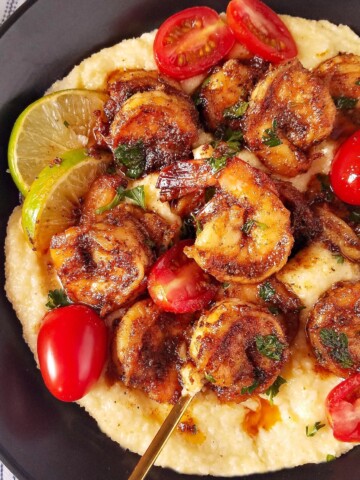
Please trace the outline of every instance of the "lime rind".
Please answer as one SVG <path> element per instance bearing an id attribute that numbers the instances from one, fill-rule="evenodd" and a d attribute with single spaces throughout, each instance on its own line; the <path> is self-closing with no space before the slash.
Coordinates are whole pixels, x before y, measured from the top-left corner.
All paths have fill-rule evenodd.
<path id="1" fill-rule="evenodd" d="M 87 146 L 95 122 L 94 111 L 102 108 L 108 97 L 105 93 L 80 89 L 72 89 L 56 92 L 43 97 L 29 105 L 20 115 L 14 125 L 9 141 L 8 154 L 9 170 L 15 183 L 22 194 L 26 196 L 33 181 L 44 167 L 50 163 L 55 157 L 61 156 L 67 151 Z"/>
<path id="2" fill-rule="evenodd" d="M 41 254 L 48 249 L 52 236 L 63 231 L 75 223 L 74 211 L 80 206 L 80 198 L 84 196 L 93 180 L 104 171 L 111 160 L 111 155 L 105 155 L 100 159 L 88 156 L 85 149 L 80 149 L 67 152 L 53 166 L 46 166 L 40 173 L 38 177 L 33 183 L 25 199 L 22 209 L 22 226 L 32 247 Z"/>

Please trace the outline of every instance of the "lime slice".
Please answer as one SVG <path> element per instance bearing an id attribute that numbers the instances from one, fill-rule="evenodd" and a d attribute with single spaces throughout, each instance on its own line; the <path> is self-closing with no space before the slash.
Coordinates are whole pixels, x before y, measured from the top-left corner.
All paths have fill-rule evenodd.
<path id="1" fill-rule="evenodd" d="M 87 155 L 84 149 L 67 152 L 52 165 L 44 168 L 32 185 L 25 199 L 22 210 L 22 225 L 33 248 L 39 253 L 43 253 L 49 248 L 51 237 L 55 234 L 63 231 L 76 222 L 76 213 L 80 206 L 80 200 L 85 194 L 96 177 L 105 171 L 106 167 L 112 160 L 111 155 L 105 155 L 100 158 L 94 158 Z"/>
<path id="2" fill-rule="evenodd" d="M 93 112 L 102 108 L 108 97 L 104 93 L 88 90 L 74 89 L 60 91 L 43 97 L 33 103 L 24 110 L 16 121 L 11 134 L 8 151 L 9 169 L 14 181 L 21 192 L 25 196 L 34 180 L 43 168 L 51 162 L 55 157 L 61 157 L 64 152 L 75 149 L 86 147 L 92 139 L 92 131 L 96 118 Z"/>

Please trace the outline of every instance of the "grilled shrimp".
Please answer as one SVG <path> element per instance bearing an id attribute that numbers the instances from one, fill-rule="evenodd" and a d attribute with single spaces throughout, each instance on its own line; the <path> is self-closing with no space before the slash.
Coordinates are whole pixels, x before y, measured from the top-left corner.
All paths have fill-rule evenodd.
<path id="1" fill-rule="evenodd" d="M 147 210 L 144 210 L 133 204 L 126 204 L 126 207 L 122 206 L 112 208 L 101 213 L 103 207 L 111 204 L 117 193 L 117 189 L 121 187 L 125 188 L 128 184 L 128 180 L 122 175 L 102 175 L 95 180 L 91 186 L 86 196 L 82 210 L 81 224 L 88 224 L 103 221 L 112 223 L 116 222 L 116 218 L 118 214 L 118 208 L 120 208 L 120 214 L 125 207 L 127 212 L 143 224 L 149 237 L 150 242 L 158 252 L 168 248 L 171 243 L 177 240 L 180 227 L 175 216 L 170 221 L 157 213 L 149 210 L 156 207 L 156 200 L 153 199 L 150 191 L 152 176 L 148 176 L 148 185 L 144 187 L 144 199 Z M 166 207 L 159 202 L 162 207 Z"/>
<path id="2" fill-rule="evenodd" d="M 338 376 L 342 377 L 346 377 L 360 370 L 360 339 L 359 335 L 360 327 L 360 282 L 339 282 L 323 294 L 314 306 L 309 315 L 307 325 L 307 332 L 310 343 L 317 360 L 321 366 Z"/>
<path id="3" fill-rule="evenodd" d="M 54 266 L 67 294 L 72 301 L 88 304 L 100 310 L 102 316 L 115 310 L 128 301 L 134 298 L 146 289 L 146 276 L 154 260 L 154 253 L 150 247 L 149 236 L 142 222 L 136 218 L 126 205 L 117 207 L 117 215 L 94 224 L 86 224 L 69 228 L 63 233 L 53 236 L 50 247 L 50 253 Z"/>
<path id="4" fill-rule="evenodd" d="M 338 113 L 348 115 L 356 125 L 360 126 L 360 56 L 352 54 L 340 54 L 323 62 L 316 68 L 315 72 L 324 82 L 328 88 L 338 110 Z"/>
<path id="5" fill-rule="evenodd" d="M 201 372 L 210 383 L 212 388 L 220 398 L 226 401 L 242 401 L 247 394 L 264 392 L 275 380 L 288 357 L 288 346 L 285 334 L 279 322 L 266 309 L 234 299 L 229 299 L 218 303 L 209 311 L 204 313 L 196 323 L 191 338 L 189 349 L 190 360 L 195 364 L 195 371 Z"/>
<path id="6" fill-rule="evenodd" d="M 118 374 L 125 385 L 143 390 L 151 398 L 162 403 L 175 403 L 181 394 L 181 388 L 178 378 L 177 365 L 179 361 L 177 350 L 180 344 L 184 339 L 184 333 L 189 324 L 190 316 L 173 314 L 164 312 L 150 300 L 146 299 L 136 303 L 126 312 L 116 330 L 112 344 L 112 357 Z"/>
<path id="7" fill-rule="evenodd" d="M 209 162 L 198 160 L 187 162 L 182 162 L 167 169 L 159 175 L 158 186 L 163 194 L 163 198 L 169 198 L 174 191 L 181 195 L 195 189 L 215 184 L 216 192 L 212 199 L 204 206 L 196 216 L 198 231 L 194 245 L 184 249 L 185 254 L 196 261 L 200 267 L 222 282 L 256 283 L 261 281 L 282 268 L 286 262 L 293 244 L 293 239 L 290 229 L 290 214 L 279 199 L 275 186 L 267 175 L 238 158 L 233 158 L 222 171 L 216 174 L 212 172 Z M 180 168 L 183 176 L 178 175 Z"/>
<path id="8" fill-rule="evenodd" d="M 184 95 L 170 94 L 163 91 L 145 91 L 133 95 L 124 103 L 116 114 L 110 128 L 111 147 L 115 151 L 120 148 L 131 149 L 138 149 L 144 158 L 144 169 L 145 173 L 158 170 L 178 160 L 190 157 L 192 145 L 198 138 L 198 114 L 191 100 Z"/>
<path id="9" fill-rule="evenodd" d="M 239 130 L 241 127 L 241 118 L 245 112 L 250 94 L 260 74 L 256 67 L 249 64 L 242 63 L 234 58 L 226 62 L 221 66 L 215 67 L 211 74 L 203 83 L 200 89 L 198 97 L 198 102 L 207 127 L 211 131 L 217 131 L 228 126 L 234 130 Z"/>
<path id="10" fill-rule="evenodd" d="M 255 153 L 271 172 L 287 177 L 291 177 L 308 170 L 311 160 L 306 154 L 310 147 L 328 137 L 332 130 L 335 118 L 336 110 L 328 89 L 318 77 L 304 68 L 299 61 L 295 59 L 272 68 L 253 90 L 244 121 L 244 138 L 249 148 Z"/>
<path id="11" fill-rule="evenodd" d="M 347 223 L 332 212 L 327 204 L 315 206 L 315 211 L 322 224 L 323 229 L 321 237 L 325 241 L 330 242 L 332 246 L 338 249 L 342 255 L 352 261 L 360 262 L 360 240 L 358 236 L 354 231 Z"/>
<path id="12" fill-rule="evenodd" d="M 303 307 L 302 303 L 296 294 L 291 290 L 289 286 L 278 280 L 272 276 L 265 281 L 257 284 L 242 284 L 230 283 L 220 288 L 216 298 L 217 301 L 234 298 L 246 303 L 250 303 L 268 309 L 269 312 L 276 316 L 277 321 L 281 324 L 286 335 L 288 343 L 291 344 L 295 337 L 298 331 L 299 321 L 299 313 Z"/>

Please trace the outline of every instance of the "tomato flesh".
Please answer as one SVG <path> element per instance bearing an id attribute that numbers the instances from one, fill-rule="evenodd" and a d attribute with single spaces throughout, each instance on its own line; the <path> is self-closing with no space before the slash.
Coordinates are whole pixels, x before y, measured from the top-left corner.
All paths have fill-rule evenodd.
<path id="1" fill-rule="evenodd" d="M 53 395 L 60 400 L 69 402 L 77 400 L 84 396 L 98 379 L 104 366 L 107 354 L 107 330 L 105 324 L 92 308 L 82 305 L 71 305 L 65 307 L 57 308 L 46 314 L 38 336 L 37 349 L 41 373 L 46 386 Z"/>
<path id="2" fill-rule="evenodd" d="M 214 283 L 209 275 L 200 268 L 195 261 L 187 257 L 183 252 L 184 247 L 192 244 L 192 240 L 185 240 L 178 243 L 159 258 L 152 268 L 149 276 L 148 287 L 149 293 L 154 302 L 164 310 L 170 312 L 180 313 L 193 312 L 204 308 L 214 297 L 218 288 Z"/>
<path id="3" fill-rule="evenodd" d="M 245 46 L 252 53 L 272 62 L 277 63 L 283 60 L 292 58 L 297 55 L 297 47 L 291 34 L 285 25 L 276 13 L 266 5 L 259 0 L 231 0 L 228 5 L 226 13 L 228 24 L 234 33 L 236 40 Z"/>
<path id="4" fill-rule="evenodd" d="M 360 442 L 360 374 L 355 374 L 338 384 L 328 395 L 326 401 L 326 409 L 329 422 L 333 430 L 333 434 L 336 439 L 346 442 Z"/>
<path id="5" fill-rule="evenodd" d="M 208 7 L 192 7 L 177 13 L 168 18 L 159 28 L 154 41 L 154 52 L 155 60 L 160 71 L 170 76 L 182 80 L 197 75 L 206 71 L 221 60 L 233 47 L 235 40 L 234 36 L 230 29 L 221 19 L 216 11 Z"/>
<path id="6" fill-rule="evenodd" d="M 360 130 L 358 130 L 342 144 L 336 153 L 331 169 L 330 176 L 331 185 L 336 195 L 345 202 L 352 205 L 360 205 Z"/>

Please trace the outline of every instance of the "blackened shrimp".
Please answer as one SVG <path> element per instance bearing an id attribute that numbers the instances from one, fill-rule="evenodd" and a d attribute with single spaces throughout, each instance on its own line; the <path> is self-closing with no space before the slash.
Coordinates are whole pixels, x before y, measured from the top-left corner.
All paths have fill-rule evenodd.
<path id="1" fill-rule="evenodd" d="M 151 301 L 147 299 L 135 303 L 125 314 L 116 329 L 112 345 L 112 358 L 119 376 L 126 386 L 142 390 L 151 398 L 162 403 L 175 403 L 181 395 L 181 388 L 178 377 L 178 366 L 179 362 L 178 351 L 180 344 L 184 339 L 185 332 L 188 327 L 190 316 L 178 315 L 164 312 Z"/>
<path id="2" fill-rule="evenodd" d="M 199 92 L 197 101 L 205 121 L 207 128 L 211 131 L 218 131 L 227 127 L 227 126 L 236 131 L 241 128 L 241 119 L 246 110 L 248 100 L 257 80 L 265 67 L 261 70 L 254 65 L 243 63 L 235 59 L 230 59 L 221 66 L 215 67 L 211 74 L 203 83 Z"/>
<path id="3" fill-rule="evenodd" d="M 284 331 L 277 319 L 264 308 L 243 302 L 237 299 L 229 299 L 218 303 L 209 311 L 204 313 L 196 323 L 191 338 L 189 349 L 189 357 L 194 366 L 196 371 L 201 373 L 218 396 L 225 401 L 242 401 L 245 395 L 264 392 L 276 379 L 288 357 L 288 345 Z"/>
<path id="4" fill-rule="evenodd" d="M 190 157 L 192 152 L 192 146 L 198 137 L 198 114 L 191 100 L 184 95 L 170 94 L 160 91 L 145 91 L 133 95 L 124 103 L 116 114 L 110 128 L 110 144 L 119 160 L 119 151 L 123 152 L 125 159 L 135 150 L 137 158 L 142 162 L 142 172 L 147 173 L 159 170 L 173 162 Z"/>
<path id="5" fill-rule="evenodd" d="M 281 269 L 286 262 L 293 246 L 293 239 L 290 226 L 290 213 L 279 199 L 275 186 L 267 175 L 238 158 L 232 158 L 220 172 L 213 174 L 209 162 L 198 160 L 191 162 L 181 162 L 182 177 L 178 177 L 179 165 L 169 168 L 160 174 L 158 184 L 167 199 L 174 190 L 178 193 L 189 193 L 187 189 L 203 188 L 210 185 L 215 186 L 215 195 L 196 215 L 198 230 L 194 245 L 184 249 L 185 254 L 196 261 L 200 267 L 222 282 L 257 283 Z M 170 173 L 173 168 L 175 174 Z"/>
<path id="6" fill-rule="evenodd" d="M 328 137 L 332 130 L 335 118 L 336 109 L 328 89 L 316 75 L 307 70 L 295 59 L 270 69 L 264 78 L 257 85 L 252 93 L 249 106 L 245 115 L 244 124 L 245 133 L 244 138 L 249 148 L 255 153 L 271 172 L 287 177 L 291 177 L 308 170 L 311 160 L 307 153 L 311 147 Z"/>
<path id="7" fill-rule="evenodd" d="M 94 224 L 86 224 L 69 228 L 63 233 L 54 236 L 51 241 L 50 252 L 55 269 L 67 294 L 72 301 L 88 304 L 100 310 L 102 316 L 115 310 L 144 291 L 146 287 L 146 276 L 154 260 L 154 254 L 150 246 L 149 236 L 142 222 L 135 218 L 131 211 L 127 211 L 127 205 L 117 207 L 117 215 Z"/>
<path id="8" fill-rule="evenodd" d="M 359 335 L 360 327 L 360 282 L 339 282 L 323 294 L 314 306 L 309 315 L 307 325 L 307 332 L 310 343 L 317 360 L 322 367 L 341 377 L 346 377 L 356 372 L 360 372 L 360 339 Z"/>
<path id="9" fill-rule="evenodd" d="M 338 110 L 339 114 L 348 116 L 356 125 L 360 126 L 360 56 L 352 54 L 340 54 L 323 62 L 316 68 L 315 72 L 324 82 L 328 88 Z"/>

